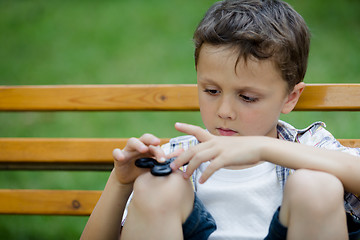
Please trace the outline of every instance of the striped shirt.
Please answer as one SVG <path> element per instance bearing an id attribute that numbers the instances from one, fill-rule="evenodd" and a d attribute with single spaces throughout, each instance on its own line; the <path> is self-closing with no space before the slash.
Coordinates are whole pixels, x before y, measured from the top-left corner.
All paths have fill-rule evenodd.
<path id="1" fill-rule="evenodd" d="M 321 122 L 315 122 L 308 127 L 300 130 L 283 121 L 279 121 L 277 126 L 278 138 L 286 141 L 295 142 L 311 146 L 344 152 L 360 157 L 360 148 L 351 148 L 343 146 L 325 129 L 325 124 Z M 190 147 L 199 143 L 195 137 L 187 135 L 189 136 L 182 136 L 171 139 L 169 143 L 164 145 L 163 148 L 166 153 L 172 152 L 178 149 L 182 149 L 186 150 Z M 344 200 L 345 209 L 349 213 L 358 221 L 360 221 L 360 201 L 359 197 L 351 193 L 345 193 Z M 288 176 L 295 170 L 277 165 L 276 168 L 277 176 L 283 190 Z M 194 190 L 196 191 L 197 182 L 193 181 Z M 199 172 L 195 171 L 192 179 L 197 179 L 195 175 Z"/>

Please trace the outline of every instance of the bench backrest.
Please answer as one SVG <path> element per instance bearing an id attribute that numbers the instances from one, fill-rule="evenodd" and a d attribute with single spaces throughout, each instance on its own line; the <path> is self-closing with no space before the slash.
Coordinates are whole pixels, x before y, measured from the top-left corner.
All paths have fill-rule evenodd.
<path id="1" fill-rule="evenodd" d="M 173 85 L 75 85 L 53 86 L 0 86 L 0 111 L 198 111 L 198 106 L 196 85 Z M 112 169 L 113 163 L 111 152 L 115 147 L 122 148 L 126 145 L 127 138 L 96 139 L 92 138 L 0 138 L 0 170 L 9 170 L 108 170 Z M 33 214 L 56 215 L 90 215 L 102 191 L 66 190 L 44 190 L 0 189 L 0 214 Z M 360 84 L 309 84 L 305 89 L 295 109 L 297 111 L 360 111 Z M 360 139 L 338 139 L 343 145 L 351 147 L 360 147 Z M 163 144 L 169 139 L 162 139 Z"/>

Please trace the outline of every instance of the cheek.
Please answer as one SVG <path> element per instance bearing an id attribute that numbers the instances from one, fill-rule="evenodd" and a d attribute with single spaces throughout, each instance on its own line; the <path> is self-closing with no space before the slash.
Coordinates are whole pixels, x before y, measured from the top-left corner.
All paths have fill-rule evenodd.
<path id="1" fill-rule="evenodd" d="M 200 110 L 202 121 L 205 126 L 206 130 L 207 129 L 214 134 L 212 131 L 212 130 L 214 127 L 216 119 L 217 119 L 216 114 L 216 104 L 212 102 L 208 102 L 210 101 L 207 99 L 203 100 L 200 96 L 199 100 Z"/>
<path id="2" fill-rule="evenodd" d="M 262 104 L 250 109 L 248 113 L 252 119 L 252 121 L 261 122 L 266 122 L 271 121 L 269 122 L 277 121 L 280 115 L 283 104 L 277 99 L 273 99 L 268 101 L 267 101 Z"/>
<path id="3" fill-rule="evenodd" d="M 239 120 L 240 120 L 243 131 L 245 131 L 244 134 L 249 135 L 265 135 L 277 125 L 279 115 L 274 111 L 270 108 L 266 108 L 264 109 L 254 109 L 247 111 L 245 111 L 241 112 L 241 116 Z"/>
<path id="4" fill-rule="evenodd" d="M 209 125 L 213 119 L 215 119 L 214 115 L 214 111 L 212 107 L 209 105 L 206 106 L 200 105 L 200 111 L 203 123 L 206 125 L 204 126 L 208 128 L 210 127 Z"/>
<path id="5" fill-rule="evenodd" d="M 213 100 L 215 99 L 210 98 L 203 93 L 199 93 L 199 97 L 198 99 L 201 113 L 202 112 L 210 113 L 214 111 L 216 101 Z"/>

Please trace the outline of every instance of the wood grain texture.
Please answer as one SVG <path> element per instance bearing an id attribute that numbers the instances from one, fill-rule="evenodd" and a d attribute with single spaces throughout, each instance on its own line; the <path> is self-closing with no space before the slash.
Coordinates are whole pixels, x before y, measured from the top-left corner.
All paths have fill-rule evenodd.
<path id="1" fill-rule="evenodd" d="M 112 170 L 113 164 L 112 151 L 116 148 L 124 148 L 128 139 L 73 139 L 33 138 L 0 138 L 0 169 L 7 170 L 84 170 L 105 171 Z M 340 139 L 339 141 L 344 145 L 350 147 L 360 147 L 360 139 Z M 170 139 L 161 139 L 161 144 L 167 143 Z"/>
<path id="2" fill-rule="evenodd" d="M 155 111 L 194 111 L 199 110 L 196 85 L 192 84 L 179 84 L 167 85 L 68 85 L 46 86 L 0 86 L 0 111 Z M 308 84 L 305 89 L 295 109 L 299 111 L 356 111 L 360 110 L 360 84 Z"/>
<path id="3" fill-rule="evenodd" d="M 7 214 L 42 215 L 90 215 L 98 200 L 102 191 L 65 190 L 28 190 L 0 189 L 0 214 Z"/>
<path id="4" fill-rule="evenodd" d="M 116 148 L 124 148 L 128 139 L 124 138 L 91 138 L 4 138 L 0 138 L 0 169 L 15 170 L 99 170 L 99 171 L 112 169 L 113 165 L 112 151 Z M 163 145 L 170 140 L 165 138 L 160 140 Z"/>
<path id="5" fill-rule="evenodd" d="M 57 86 L 4 86 L 0 87 L 0 110 L 5 111 L 127 111 L 142 110 L 147 111 L 154 110 L 167 111 L 171 110 L 175 111 L 180 110 L 198 110 L 197 97 L 197 91 L 194 85 L 69 85 L 63 86 L 59 85 Z"/>
<path id="6" fill-rule="evenodd" d="M 360 111 L 360 84 L 311 84 L 307 85 L 296 106 L 295 110 L 300 111 Z"/>

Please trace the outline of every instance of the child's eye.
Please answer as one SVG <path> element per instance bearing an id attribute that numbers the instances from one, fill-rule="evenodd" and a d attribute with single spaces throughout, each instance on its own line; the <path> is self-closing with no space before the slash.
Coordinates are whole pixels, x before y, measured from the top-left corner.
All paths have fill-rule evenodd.
<path id="1" fill-rule="evenodd" d="M 211 95 L 216 95 L 220 93 L 220 91 L 213 89 L 206 89 L 203 91 Z"/>
<path id="2" fill-rule="evenodd" d="M 259 99 L 252 97 L 251 97 L 244 95 L 240 94 L 240 98 L 246 102 L 253 103 L 251 102 L 255 102 Z"/>

